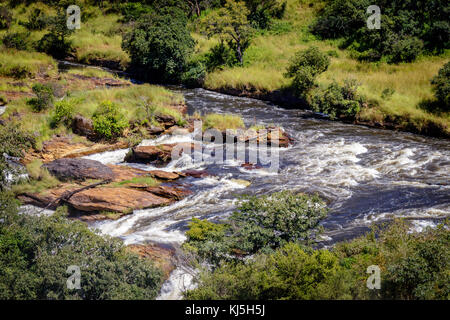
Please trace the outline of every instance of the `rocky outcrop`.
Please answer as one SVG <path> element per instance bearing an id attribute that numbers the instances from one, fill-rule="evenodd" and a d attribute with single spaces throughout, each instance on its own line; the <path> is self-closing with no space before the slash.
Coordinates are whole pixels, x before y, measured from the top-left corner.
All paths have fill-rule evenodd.
<path id="1" fill-rule="evenodd" d="M 131 188 L 113 188 L 104 187 L 87 190 L 77 193 L 68 200 L 68 203 L 75 209 L 84 212 L 110 212 L 129 213 L 134 210 L 150 208 L 166 205 L 172 202 L 170 199 L 161 197 L 145 191 L 136 190 Z"/>
<path id="2" fill-rule="evenodd" d="M 107 166 L 98 161 L 86 159 L 76 158 L 74 159 L 64 158 L 62 159 L 58 159 L 44 165 L 44 166 L 51 174 L 59 179 L 59 180 L 64 181 L 72 180 L 83 181 L 87 179 L 113 180 L 114 174 L 112 170 Z"/>
<path id="3" fill-rule="evenodd" d="M 71 138 L 67 136 L 61 137 L 55 137 L 50 140 L 43 143 L 42 151 L 31 150 L 26 153 L 22 160 L 24 164 L 29 163 L 36 159 L 42 160 L 45 163 L 62 158 L 77 158 L 93 154 L 128 148 L 128 143 L 124 142 L 118 142 L 114 144 L 90 143 L 73 142 Z"/>

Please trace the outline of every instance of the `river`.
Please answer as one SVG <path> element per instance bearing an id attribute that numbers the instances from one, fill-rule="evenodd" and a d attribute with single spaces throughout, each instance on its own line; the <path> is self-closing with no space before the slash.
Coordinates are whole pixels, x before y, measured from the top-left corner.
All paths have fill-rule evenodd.
<path id="1" fill-rule="evenodd" d="M 241 162 L 229 159 L 220 165 L 207 160 L 195 164 L 188 155 L 168 164 L 163 170 L 204 169 L 213 175 L 202 179 L 187 178 L 185 182 L 194 191 L 193 195 L 168 207 L 140 210 L 118 220 L 95 223 L 92 227 L 97 228 L 104 234 L 122 238 L 127 243 L 141 243 L 151 241 L 172 245 L 180 245 L 184 240 L 188 222 L 194 217 L 216 221 L 222 219 L 232 212 L 236 204 L 236 197 L 243 194 L 264 194 L 284 190 L 319 194 L 327 203 L 330 209 L 329 215 L 322 223 L 325 229 L 322 245 L 328 246 L 338 241 L 352 238 L 365 232 L 372 223 L 387 221 L 395 217 L 404 217 L 412 220 L 414 229 L 419 231 L 428 226 L 433 226 L 450 215 L 450 145 L 448 140 L 442 140 L 406 133 L 375 129 L 314 118 L 307 111 L 287 110 L 259 100 L 230 96 L 201 89 L 181 90 L 185 97 L 189 113 L 231 113 L 241 115 L 248 126 L 255 124 L 274 124 L 283 128 L 296 140 L 292 147 L 279 149 L 279 171 L 273 172 L 266 167 L 256 170 L 247 170 L 241 167 Z M 161 298 L 178 298 L 183 285 L 183 272 L 177 269 L 163 288 Z M 106 163 L 123 164 L 126 149 L 86 157 Z M 155 140 L 142 142 L 147 145 L 194 141 L 192 136 L 163 136 Z M 136 167 L 147 170 L 156 169 L 150 165 L 130 164 Z M 235 179 L 250 181 L 251 185 L 246 187 Z"/>
<path id="2" fill-rule="evenodd" d="M 395 217 L 403 217 L 411 220 L 413 229 L 419 231 L 428 226 L 434 226 L 450 215 L 450 140 L 430 138 L 408 133 L 377 129 L 314 118 L 309 111 L 284 109 L 272 104 L 253 99 L 230 96 L 201 89 L 174 89 L 184 95 L 188 108 L 188 114 L 229 113 L 242 115 L 246 126 L 260 124 L 281 126 L 296 141 L 288 148 L 281 148 L 279 152 L 279 167 L 276 172 L 269 170 L 268 165 L 256 170 L 248 170 L 241 167 L 242 161 L 231 159 L 219 164 L 206 157 L 202 162 L 193 162 L 188 154 L 160 169 L 170 171 L 190 169 L 205 169 L 212 175 L 201 179 L 186 178 L 182 181 L 193 191 L 192 195 L 167 207 L 139 210 L 116 221 L 102 221 L 91 224 L 92 229 L 97 229 L 102 233 L 123 239 L 126 244 L 152 242 L 176 247 L 184 242 L 188 222 L 194 217 L 216 221 L 226 218 L 235 208 L 237 196 L 245 194 L 265 194 L 283 190 L 319 194 L 327 203 L 330 210 L 327 218 L 322 223 L 326 231 L 321 239 L 321 246 L 330 246 L 339 241 L 353 238 L 367 231 L 371 224 L 390 220 Z M 179 299 L 183 289 L 191 287 L 192 276 L 179 267 L 171 275 L 162 288 L 159 299 Z M 147 170 L 155 169 L 152 165 L 126 164 L 122 161 L 129 150 L 125 149 L 84 157 L 108 164 L 128 165 Z M 155 140 L 143 141 L 142 145 L 156 145 L 164 143 L 192 142 L 194 138 L 193 134 L 187 136 L 176 136 L 164 135 Z M 240 180 L 247 180 L 252 185 L 244 186 Z M 79 67 L 79 64 L 64 64 L 68 67 Z M 203 147 L 211 148 L 210 144 Z"/>

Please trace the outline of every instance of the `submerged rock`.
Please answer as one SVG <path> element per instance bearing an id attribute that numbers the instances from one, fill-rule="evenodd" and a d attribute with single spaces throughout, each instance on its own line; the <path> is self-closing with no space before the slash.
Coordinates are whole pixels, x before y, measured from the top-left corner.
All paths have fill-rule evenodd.
<path id="1" fill-rule="evenodd" d="M 145 189 L 146 191 L 165 198 L 176 200 L 181 200 L 191 194 L 193 192 L 184 188 L 168 186 L 158 186 L 156 187 L 146 187 Z"/>
<path id="2" fill-rule="evenodd" d="M 49 172 L 60 180 L 64 181 L 71 180 L 75 180 L 82 181 L 88 179 L 92 179 L 111 180 L 114 178 L 114 174 L 112 170 L 107 166 L 98 161 L 86 159 L 76 158 L 74 159 L 65 158 L 61 159 L 58 159 L 44 165 L 43 167 L 47 169 Z"/>

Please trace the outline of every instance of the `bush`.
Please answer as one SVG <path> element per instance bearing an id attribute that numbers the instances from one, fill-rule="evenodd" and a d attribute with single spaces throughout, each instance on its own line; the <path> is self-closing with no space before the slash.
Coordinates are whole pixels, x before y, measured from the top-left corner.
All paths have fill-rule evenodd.
<path id="1" fill-rule="evenodd" d="M 450 62 L 447 62 L 439 71 L 437 75 L 432 79 L 431 83 L 433 87 L 434 92 L 440 106 L 444 111 L 449 112 L 450 110 Z"/>
<path id="2" fill-rule="evenodd" d="M 133 64 L 141 77 L 157 82 L 162 81 L 175 83 L 179 81 L 185 68 L 187 60 L 194 46 L 194 42 L 187 28 L 187 19 L 183 11 L 177 8 L 170 8 L 164 7 L 158 13 L 154 13 L 141 17 L 134 28 L 123 36 L 122 48 L 129 53 Z"/>
<path id="3" fill-rule="evenodd" d="M 295 242 L 308 243 L 314 240 L 319 231 L 320 233 L 319 222 L 327 216 L 327 209 L 325 203 L 317 196 L 310 196 L 302 194 L 297 194 L 288 191 L 284 191 L 268 195 L 258 197 L 254 196 L 249 197 L 241 201 L 237 209 L 233 214 L 231 220 L 231 224 L 240 238 L 235 247 L 247 253 L 255 253 L 262 249 L 272 249 L 280 247 L 289 242 Z"/>
<path id="4" fill-rule="evenodd" d="M 358 86 L 355 80 L 345 80 L 343 88 L 335 81 L 324 90 L 320 90 L 311 97 L 311 105 L 314 111 L 324 113 L 330 116 L 331 119 L 341 118 L 350 119 L 354 119 L 360 110 L 363 103 L 365 102 L 363 98 L 358 96 L 357 91 Z"/>
<path id="5" fill-rule="evenodd" d="M 21 33 L 17 32 L 11 33 L 8 32 L 3 36 L 2 41 L 3 45 L 7 48 L 11 48 L 19 50 L 25 50 L 29 49 L 30 46 L 28 40 L 30 34 L 28 33 Z"/>
<path id="6" fill-rule="evenodd" d="M 104 138 L 108 140 L 114 139 L 122 135 L 124 129 L 127 128 L 128 124 L 123 115 L 119 109 L 117 105 L 109 101 L 103 101 L 98 107 L 94 113 L 93 118 L 93 125 L 95 133 L 101 138 Z"/>
<path id="7" fill-rule="evenodd" d="M 415 60 L 422 52 L 423 46 L 423 41 L 415 37 L 404 37 L 392 42 L 389 50 L 388 48 L 388 62 L 390 63 L 411 62 Z"/>
<path id="8" fill-rule="evenodd" d="M 73 101 L 67 100 L 63 100 L 55 103 L 54 110 L 51 116 L 50 121 L 50 125 L 52 128 L 56 128 L 59 124 L 62 124 L 68 127 L 71 125 L 73 119 L 74 111 L 74 106 Z"/>
<path id="9" fill-rule="evenodd" d="M 2 222 L 0 229 L 0 299 L 50 299 L 54 300 L 75 299 L 97 300 L 102 299 L 154 299 L 158 293 L 162 283 L 162 272 L 149 262 L 128 251 L 119 239 L 103 238 L 90 230 L 84 223 L 67 219 L 65 208 L 60 208 L 52 216 L 41 216 L 18 214 L 18 204 L 10 194 L 0 193 L 0 218 Z M 71 290 L 67 288 L 66 282 L 69 276 L 67 270 L 70 265 L 75 265 L 79 267 L 81 272 L 81 290 Z"/>
<path id="10" fill-rule="evenodd" d="M 314 86 L 316 76 L 326 71 L 330 63 L 330 60 L 328 56 L 320 51 L 317 47 L 311 47 L 303 51 L 298 52 L 291 61 L 284 76 L 288 78 L 293 78 L 292 86 L 299 94 L 304 95 Z"/>
<path id="11" fill-rule="evenodd" d="M 238 64 L 239 62 L 237 59 L 233 49 L 229 47 L 222 42 L 211 48 L 209 52 L 205 56 L 205 62 L 207 70 L 211 72 L 215 70 L 226 66 L 231 67 Z"/>
<path id="12" fill-rule="evenodd" d="M 206 75 L 206 68 L 202 62 L 198 61 L 195 61 L 188 63 L 186 67 L 187 71 L 184 72 L 181 78 L 182 83 L 188 87 L 202 87 L 204 83 Z"/>
<path id="13" fill-rule="evenodd" d="M 36 112 L 40 112 L 47 109 L 51 106 L 53 105 L 54 97 L 53 92 L 53 88 L 50 86 L 45 84 L 37 83 L 32 86 L 32 90 L 35 95 L 36 95 L 36 98 L 29 99 L 27 102 L 32 108 L 32 110 Z"/>

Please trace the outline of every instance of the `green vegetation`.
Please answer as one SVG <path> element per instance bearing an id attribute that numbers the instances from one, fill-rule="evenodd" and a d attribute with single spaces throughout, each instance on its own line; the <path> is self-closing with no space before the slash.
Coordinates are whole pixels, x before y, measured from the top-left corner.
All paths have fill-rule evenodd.
<path id="1" fill-rule="evenodd" d="M 196 289 L 184 293 L 186 299 L 249 299 L 253 300 L 268 299 L 423 299 L 448 299 L 450 295 L 449 276 L 450 234 L 447 223 L 435 229 L 429 228 L 422 233 L 408 232 L 408 224 L 403 221 L 396 221 L 386 228 L 376 228 L 365 236 L 350 241 L 337 244 L 334 249 L 312 249 L 297 243 L 288 243 L 270 253 L 259 253 L 249 260 L 221 263 L 211 270 L 204 269 L 197 278 L 199 285 Z M 367 275 L 366 270 L 369 265 L 378 265 L 381 270 L 381 290 L 369 290 L 366 285 Z"/>
<path id="2" fill-rule="evenodd" d="M 94 130 L 99 137 L 104 138 L 108 140 L 114 139 L 122 135 L 123 130 L 128 126 L 127 122 L 124 119 L 124 117 L 120 110 L 118 106 L 110 101 L 105 101 L 100 104 L 96 110 L 93 115 L 93 124 Z"/>
<path id="3" fill-rule="evenodd" d="M 208 221 L 193 220 L 190 225 L 190 229 L 187 233 L 188 239 L 184 246 L 186 250 L 194 252 L 201 258 L 217 264 L 223 260 L 238 259 L 242 256 L 254 254 L 260 252 L 269 252 L 284 245 L 288 242 L 293 242 L 305 244 L 311 244 L 321 229 L 318 224 L 328 214 L 324 202 L 316 196 L 310 196 L 283 191 L 272 195 L 259 197 L 253 196 L 241 199 L 237 209 L 225 223 L 218 225 Z"/>
<path id="4" fill-rule="evenodd" d="M 203 117 L 203 129 L 205 130 L 213 128 L 220 131 L 224 131 L 229 128 L 230 130 L 235 129 L 245 128 L 243 120 L 240 116 L 231 114 L 219 114 L 213 113 L 215 114 L 208 114 Z"/>
<path id="5" fill-rule="evenodd" d="M 344 86 L 341 86 L 336 82 L 331 83 L 326 89 L 318 89 L 311 99 L 311 104 L 314 111 L 324 113 L 329 115 L 331 119 L 354 119 L 363 106 L 366 102 L 364 97 L 359 96 L 357 92 L 358 85 L 355 80 L 346 79 L 344 82 Z M 389 93 L 384 92 L 385 99 Z"/>
<path id="6" fill-rule="evenodd" d="M 75 111 L 75 103 L 73 100 L 65 99 L 55 103 L 53 112 L 50 118 L 50 127 L 55 128 L 59 125 L 63 125 L 67 127 L 71 126 L 73 118 Z"/>
<path id="7" fill-rule="evenodd" d="M 316 77 L 328 69 L 330 62 L 329 58 L 316 47 L 312 47 L 306 50 L 298 52 L 292 60 L 285 74 L 286 78 L 293 78 L 292 86 L 297 93 L 304 96 L 315 84 Z"/>
<path id="8" fill-rule="evenodd" d="M 31 107 L 34 112 L 40 112 L 49 108 L 53 105 L 54 97 L 53 92 L 53 88 L 50 86 L 45 84 L 37 83 L 33 85 L 32 90 L 36 97 L 29 100 L 27 102 Z"/>
<path id="9" fill-rule="evenodd" d="M 147 177 L 143 176 L 145 177 L 136 177 L 131 179 L 118 182 L 113 185 L 116 186 L 121 186 L 136 185 L 140 185 L 148 187 L 152 187 L 157 186 L 160 184 L 157 180 L 151 177 Z"/>
<path id="10" fill-rule="evenodd" d="M 67 219 L 64 207 L 59 208 L 56 213 L 51 216 L 37 216 L 22 214 L 18 214 L 18 204 L 9 193 L 0 193 L 0 218 L 2 222 L 0 228 L 0 299 L 83 299 L 89 300 L 108 299 L 154 299 L 157 294 L 162 283 L 162 272 L 149 262 L 128 251 L 118 239 L 105 238 L 89 230 L 84 223 Z M 70 275 L 67 271 L 68 267 L 74 265 L 79 266 L 81 273 L 81 290 L 68 289 L 66 282 Z"/>
<path id="11" fill-rule="evenodd" d="M 46 190 L 56 187 L 62 183 L 56 178 L 49 173 L 48 170 L 42 167 L 43 164 L 41 160 L 34 160 L 34 161 L 26 165 L 28 175 L 28 179 L 24 179 L 20 180 L 17 184 L 14 184 L 11 188 L 14 194 L 18 195 L 26 193 L 40 193 Z"/>
<path id="12" fill-rule="evenodd" d="M 392 1 L 386 0 L 377 2 L 378 7 L 382 8 L 382 20 L 380 29 L 367 29 L 366 21 L 369 15 L 366 15 L 366 10 L 372 3 L 367 0 L 330 0 L 319 14 L 319 18 L 312 26 L 312 32 L 324 38 L 338 38 L 343 37 L 345 41 L 343 46 L 353 51 L 358 59 L 369 61 L 377 61 L 385 57 L 389 63 L 410 62 L 415 60 L 425 49 L 431 53 L 440 52 L 449 48 L 450 25 L 448 21 L 448 14 L 450 7 L 447 1 L 438 0 L 426 1 L 418 5 L 415 1 L 396 0 Z"/>
<path id="13" fill-rule="evenodd" d="M 450 62 L 448 62 L 440 69 L 438 75 L 433 78 L 431 84 L 432 82 L 434 93 L 435 91 L 435 96 L 439 104 L 439 108 L 444 111 L 450 112 Z"/>
<path id="14" fill-rule="evenodd" d="M 8 170 L 14 172 L 14 167 L 9 164 L 6 160 L 3 155 L 6 154 L 12 157 L 16 157 L 18 158 L 22 157 L 22 150 L 26 150 L 35 147 L 36 140 L 34 136 L 26 132 L 21 131 L 18 125 L 13 123 L 9 123 L 0 127 L 0 191 L 2 191 L 6 184 L 6 173 Z"/>
<path id="15" fill-rule="evenodd" d="M 132 63 L 139 72 L 136 73 L 148 80 L 155 81 L 177 82 L 180 78 L 184 70 L 189 55 L 194 45 L 194 42 L 187 29 L 187 19 L 183 11 L 175 7 L 164 7 L 160 11 L 146 15 L 139 19 L 137 25 L 129 32 L 124 35 L 122 46 L 124 50 L 130 54 Z"/>
<path id="16" fill-rule="evenodd" d="M 243 63 L 243 56 L 244 52 L 249 46 L 252 33 L 251 27 L 246 17 L 251 13 L 247 8 L 245 3 L 241 1 L 227 0 L 225 6 L 207 16 L 207 18 L 204 22 L 206 35 L 209 37 L 216 35 L 218 35 L 222 42 L 226 41 L 229 47 L 235 51 L 237 61 L 242 65 Z"/>

